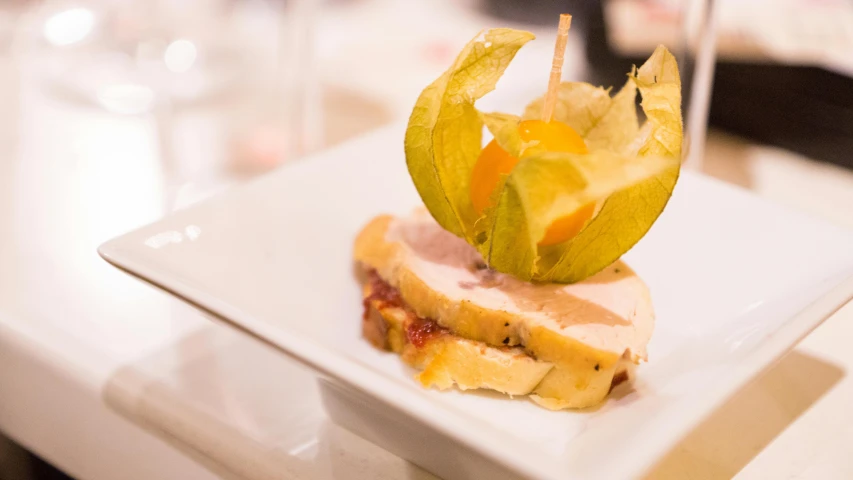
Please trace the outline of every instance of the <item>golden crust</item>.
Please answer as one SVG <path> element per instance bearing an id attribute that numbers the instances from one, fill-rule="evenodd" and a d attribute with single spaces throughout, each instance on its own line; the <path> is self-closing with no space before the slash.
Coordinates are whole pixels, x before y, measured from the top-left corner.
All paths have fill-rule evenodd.
<path id="1" fill-rule="evenodd" d="M 406 340 L 406 325 L 415 318 L 413 314 L 400 307 L 390 305 L 378 299 L 370 299 L 371 287 L 368 283 L 364 290 L 364 296 L 369 299 L 364 325 L 365 332 L 381 331 L 386 333 L 385 341 L 377 346 L 400 354 L 405 363 L 420 370 L 416 377 L 425 387 L 434 386 L 442 390 L 456 385 L 462 390 L 484 388 L 494 390 L 511 395 L 524 395 L 530 393 L 553 366 L 546 362 L 540 362 L 526 354 L 522 348 L 504 348 L 494 347 L 447 333 L 430 339 L 420 346 L 416 346 Z"/>
<path id="2" fill-rule="evenodd" d="M 386 234 L 393 218 L 380 215 L 367 224 L 355 240 L 354 259 L 366 268 L 377 270 L 382 279 L 398 289 L 407 306 L 419 317 L 433 319 L 452 332 L 451 339 L 436 343 L 429 354 L 422 353 L 417 358 L 409 356 L 407 363 L 424 369 L 419 378 L 424 384 L 446 388 L 455 383 L 462 388 L 488 388 L 513 394 L 530 393 L 532 399 L 544 407 L 554 409 L 587 407 L 600 403 L 609 392 L 615 373 L 624 371 L 626 362 L 622 355 L 594 348 L 539 323 L 531 321 L 523 314 L 484 308 L 469 300 L 455 301 L 428 286 L 407 266 L 405 246 L 401 243 L 386 241 Z M 528 354 L 521 356 L 537 365 L 548 365 L 547 369 L 529 369 L 536 372 L 545 372 L 539 378 L 512 362 L 489 362 L 490 357 L 476 354 L 484 349 L 496 350 L 504 345 L 519 346 Z M 530 375 L 525 384 L 517 375 Z M 394 312 L 383 312 L 383 317 L 394 316 Z M 464 377 L 467 372 L 479 372 L 469 377 Z"/>

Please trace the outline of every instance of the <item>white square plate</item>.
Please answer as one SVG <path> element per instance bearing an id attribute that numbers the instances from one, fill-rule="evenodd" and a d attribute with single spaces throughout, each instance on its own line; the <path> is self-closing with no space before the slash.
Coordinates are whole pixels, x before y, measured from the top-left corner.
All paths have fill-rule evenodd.
<path id="1" fill-rule="evenodd" d="M 395 355 L 377 351 L 360 337 L 361 296 L 351 261 L 353 237 L 370 218 L 382 212 L 405 214 L 420 203 L 407 173 L 402 150 L 403 128 L 397 125 L 328 151 L 104 244 L 99 251 L 110 262 L 217 315 L 321 372 L 326 405 L 335 420 L 393 451 L 441 475 L 458 478 L 491 475 L 545 478 L 625 478 L 641 474 L 680 438 L 737 389 L 853 296 L 853 237 L 851 233 L 766 202 L 746 192 L 696 174 L 684 173 L 666 210 L 651 232 L 624 258 L 649 285 L 657 314 L 656 332 L 649 346 L 650 362 L 640 366 L 634 388 L 619 388 L 603 406 L 594 410 L 550 412 L 527 401 L 473 392 L 424 390 Z"/>

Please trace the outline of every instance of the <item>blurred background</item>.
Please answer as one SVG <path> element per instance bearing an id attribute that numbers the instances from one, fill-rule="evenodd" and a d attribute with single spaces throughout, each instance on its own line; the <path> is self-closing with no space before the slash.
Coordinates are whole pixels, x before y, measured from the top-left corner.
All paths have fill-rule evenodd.
<path id="1" fill-rule="evenodd" d="M 481 108 L 516 112 L 545 90 L 558 13 L 574 14 L 563 78 L 619 86 L 633 63 L 639 65 L 659 42 L 677 52 L 685 81 L 685 105 L 691 144 L 689 166 L 845 225 L 853 225 L 853 23 L 853 3 L 845 0 L 284 0 L 3 0 L 0 4 L 0 287 L 0 313 L 56 318 L 58 304 L 67 316 L 84 315 L 107 314 L 127 305 L 124 291 L 103 290 L 115 274 L 95 256 L 95 247 L 103 241 L 263 173 L 392 122 L 405 121 L 419 92 L 448 66 L 462 46 L 484 27 L 509 26 L 533 31 L 540 40 L 524 48 L 494 94 L 483 100 Z M 64 478 L 62 474 L 7 439 L 0 441 L 0 478 Z"/>
<path id="2" fill-rule="evenodd" d="M 498 90 L 483 106 L 518 111 L 528 99 L 543 92 L 556 15 L 563 10 L 575 14 L 564 77 L 620 86 L 631 64 L 640 64 L 656 44 L 664 43 L 678 54 L 685 82 L 685 117 L 703 133 L 709 110 L 711 127 L 757 142 L 782 147 L 821 161 L 852 167 L 853 123 L 853 7 L 845 0 L 781 0 L 719 1 L 651 0 L 560 1 L 482 0 L 181 0 L 5 0 L 0 7 L 0 54 L 2 58 L 3 154 L 7 167 L 28 156 L 24 170 L 38 170 L 37 162 L 56 157 L 57 167 L 102 180 L 103 195 L 119 194 L 142 201 L 143 193 L 161 196 L 162 207 L 152 217 L 216 190 L 393 121 L 405 120 L 419 91 L 446 68 L 461 46 L 483 27 L 505 25 L 533 30 L 541 40 L 526 47 Z M 719 65 L 694 77 L 698 52 L 715 36 Z M 694 79 L 707 91 L 713 76 L 713 95 L 699 94 L 697 109 L 692 108 Z M 122 178 L 134 178 L 133 191 L 121 187 Z M 711 8 L 719 25 L 709 33 Z M 115 209 L 128 208 L 111 195 Z M 31 190 L 48 187 L 40 179 Z"/>

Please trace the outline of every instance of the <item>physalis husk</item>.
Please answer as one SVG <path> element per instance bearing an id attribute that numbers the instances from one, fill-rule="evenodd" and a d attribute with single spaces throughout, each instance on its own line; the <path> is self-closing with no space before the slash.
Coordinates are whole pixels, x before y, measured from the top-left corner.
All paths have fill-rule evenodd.
<path id="1" fill-rule="evenodd" d="M 552 152 L 526 144 L 519 131 L 520 122 L 539 118 L 543 99 L 532 102 L 521 117 L 500 113 L 482 114 L 473 106 L 478 99 L 492 90 L 518 50 L 535 36 L 527 32 L 510 29 L 490 29 L 465 47 L 449 70 L 422 92 L 412 113 L 406 133 L 405 148 L 408 168 L 416 187 L 431 214 L 441 226 L 476 247 L 490 267 L 526 280 L 568 283 L 584 280 L 618 259 L 643 237 L 664 209 L 679 175 L 683 134 L 681 114 L 681 86 L 676 61 L 668 50 L 660 45 L 640 69 L 632 71 L 622 89 L 611 98 L 609 90 L 576 81 L 561 84 L 553 119 L 569 126 L 582 137 L 588 153 Z M 496 145 L 515 158 L 507 172 L 484 187 L 471 184 L 474 166 L 483 148 L 482 135 L 484 124 L 492 134 Z M 570 217 L 590 219 L 573 227 L 572 237 L 553 245 L 547 241 L 551 224 Z M 647 122 L 640 128 L 634 102 L 639 89 Z M 477 193 L 477 189 L 489 188 L 488 193 Z"/>

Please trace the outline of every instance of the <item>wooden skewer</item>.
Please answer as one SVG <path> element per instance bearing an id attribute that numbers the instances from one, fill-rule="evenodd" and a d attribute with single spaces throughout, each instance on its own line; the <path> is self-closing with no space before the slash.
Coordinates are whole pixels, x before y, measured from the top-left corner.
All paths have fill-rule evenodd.
<path id="1" fill-rule="evenodd" d="M 544 101 L 541 120 L 545 122 L 550 122 L 552 117 L 557 100 L 558 94 L 558 89 L 561 79 L 561 74 L 564 61 L 564 58 L 572 16 L 568 14 L 561 14 L 559 22 L 558 31 L 552 63 L 547 92 Z"/>

